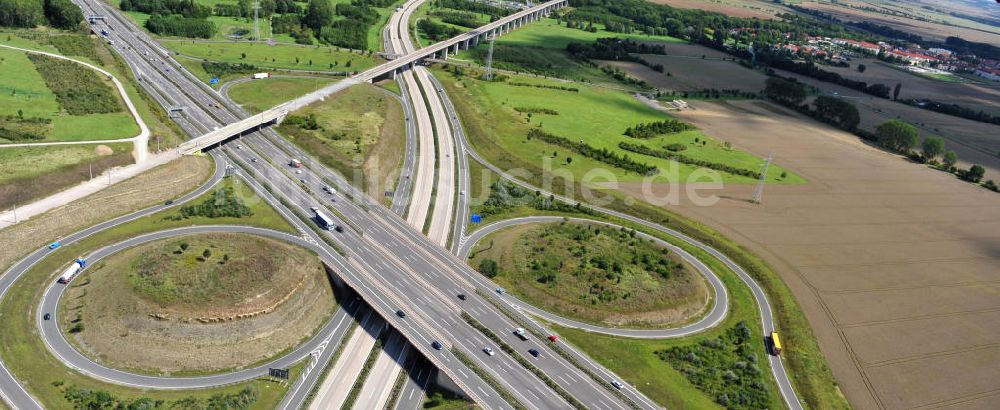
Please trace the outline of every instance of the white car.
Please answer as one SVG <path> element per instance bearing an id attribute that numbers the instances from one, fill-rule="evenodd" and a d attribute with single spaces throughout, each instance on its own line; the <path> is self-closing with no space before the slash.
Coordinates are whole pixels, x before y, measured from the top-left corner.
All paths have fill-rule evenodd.
<path id="1" fill-rule="evenodd" d="M 616 380 L 612 380 L 611 382 L 612 386 L 613 386 L 618 389 L 621 390 L 624 386 L 621 382 Z"/>
<path id="2" fill-rule="evenodd" d="M 488 347 L 484 347 L 483 350 L 486 354 L 490 356 L 494 356 L 495 354 L 494 350 L 492 348 Z"/>
<path id="3" fill-rule="evenodd" d="M 296 170 L 295 173 L 298 174 L 302 174 L 302 170 Z"/>

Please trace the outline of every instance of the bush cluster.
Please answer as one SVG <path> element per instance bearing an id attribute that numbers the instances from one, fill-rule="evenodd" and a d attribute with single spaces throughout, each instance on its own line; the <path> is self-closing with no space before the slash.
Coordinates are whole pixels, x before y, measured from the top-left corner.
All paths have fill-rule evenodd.
<path id="1" fill-rule="evenodd" d="M 632 160 L 628 155 L 623 155 L 605 148 L 595 148 L 583 142 L 574 142 L 566 138 L 550 134 L 537 128 L 528 131 L 527 138 L 529 139 L 536 138 L 547 143 L 570 149 L 582 155 L 618 168 L 648 176 L 657 174 L 660 170 L 654 166 Z"/>
<path id="2" fill-rule="evenodd" d="M 51 129 L 51 119 L 38 117 L 23 117 L 23 115 L 7 115 L 0 117 L 0 139 L 5 139 L 13 142 L 44 139 L 46 135 Z"/>
<path id="3" fill-rule="evenodd" d="M 740 321 L 735 327 L 726 330 L 723 335 L 713 338 L 706 338 L 695 344 L 675 347 L 657 351 L 657 356 L 682 374 L 695 386 L 714 398 L 715 402 L 729 409 L 761 409 L 770 408 L 771 404 L 769 390 L 764 381 L 765 374 L 761 367 L 757 353 L 760 344 L 760 340 L 754 340 L 751 330 L 745 321 Z"/>
<path id="4" fill-rule="evenodd" d="M 201 216 L 211 218 L 229 217 L 238 218 L 252 216 L 253 212 L 244 202 L 241 198 L 237 197 L 233 188 L 229 187 L 214 191 L 212 197 L 207 199 L 200 204 L 182 207 L 180 210 L 181 215 L 186 218 Z"/>
<path id="5" fill-rule="evenodd" d="M 258 400 L 259 394 L 255 388 L 247 387 L 237 392 L 228 394 L 218 393 L 206 399 L 189 397 L 171 402 L 143 397 L 132 399 L 122 399 L 107 391 L 71 386 L 64 390 L 64 398 L 76 408 L 83 409 L 154 409 L 167 408 L 190 409 L 226 409 L 237 410 L 248 409 Z"/>
<path id="6" fill-rule="evenodd" d="M 661 135 L 682 132 L 697 129 L 693 125 L 674 119 L 666 119 L 666 120 L 641 124 L 626 129 L 624 135 L 634 138 L 646 139 L 656 137 Z"/>
<path id="7" fill-rule="evenodd" d="M 515 111 L 522 113 L 533 114 L 559 115 L 558 111 L 549 108 L 531 107 L 515 107 Z"/>
<path id="8" fill-rule="evenodd" d="M 506 180 L 501 179 L 490 185 L 490 194 L 480 207 L 478 212 L 482 217 L 500 214 L 505 211 L 520 206 L 529 206 L 538 210 L 568 213 L 581 213 L 591 215 L 597 215 L 595 211 L 579 203 L 572 205 L 557 200 L 552 196 L 542 196 L 539 192 L 526 189 Z"/>
<path id="9" fill-rule="evenodd" d="M 258 68 L 254 65 L 243 63 L 234 64 L 236 63 L 211 62 L 206 61 L 201 63 L 204 70 L 209 74 L 220 77 L 229 74 L 248 74 L 257 72 Z"/>

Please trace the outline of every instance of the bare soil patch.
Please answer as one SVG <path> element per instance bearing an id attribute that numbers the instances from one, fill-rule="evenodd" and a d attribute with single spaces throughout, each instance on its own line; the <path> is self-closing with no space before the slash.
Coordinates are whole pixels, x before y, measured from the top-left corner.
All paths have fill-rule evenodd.
<path id="1" fill-rule="evenodd" d="M 78 279 L 63 297 L 60 312 L 61 325 L 80 349 L 101 362 L 113 367 L 154 372 L 208 371 L 242 367 L 271 357 L 295 346 L 319 328 L 335 306 L 332 287 L 321 262 L 310 251 L 279 241 L 240 234 L 208 234 L 161 240 L 142 245 L 104 259 Z M 84 323 L 83 331 L 71 332 L 77 323 Z"/>
<path id="2" fill-rule="evenodd" d="M 758 155 L 773 154 L 776 161 L 809 180 L 805 185 L 766 187 L 762 206 L 748 203 L 753 187 L 730 185 L 717 193 L 722 199 L 713 206 L 695 206 L 686 201 L 670 208 L 711 226 L 766 259 L 789 286 L 809 320 L 842 391 L 854 407 L 896 409 L 946 405 L 989 407 L 984 400 L 1000 389 L 998 366 L 1000 330 L 1000 297 L 1000 195 L 956 180 L 953 176 L 912 163 L 857 142 L 856 137 L 761 101 L 721 102 L 692 101 L 694 108 L 675 115 L 700 127 L 706 134 Z M 786 346 L 786 354 L 796 355 L 795 346 Z M 624 187 L 638 193 L 638 187 Z"/>
<path id="3" fill-rule="evenodd" d="M 493 233 L 478 244 L 469 263 L 478 268 L 483 260 L 497 261 L 498 273 L 493 279 L 524 300 L 549 311 L 581 321 L 621 327 L 663 327 L 688 322 L 706 310 L 710 297 L 705 279 L 677 255 L 640 237 L 630 237 L 628 233 L 601 225 L 572 223 L 547 223 L 516 226 Z"/>

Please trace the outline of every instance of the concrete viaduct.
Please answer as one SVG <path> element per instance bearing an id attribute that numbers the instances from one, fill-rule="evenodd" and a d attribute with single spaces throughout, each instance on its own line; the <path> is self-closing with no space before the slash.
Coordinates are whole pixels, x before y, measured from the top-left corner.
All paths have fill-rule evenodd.
<path id="1" fill-rule="evenodd" d="M 520 11 L 478 28 L 394 59 L 305 95 L 239 121 L 232 123 L 180 144 L 177 149 L 182 154 L 191 154 L 209 148 L 226 140 L 282 121 L 287 114 L 312 103 L 323 100 L 328 96 L 361 82 L 371 82 L 393 77 L 397 74 L 409 69 L 428 58 L 447 59 L 450 54 L 456 54 L 461 50 L 476 46 L 483 41 L 488 41 L 493 36 L 501 36 L 524 25 L 545 17 L 555 10 L 566 6 L 569 0 L 552 0 Z"/>

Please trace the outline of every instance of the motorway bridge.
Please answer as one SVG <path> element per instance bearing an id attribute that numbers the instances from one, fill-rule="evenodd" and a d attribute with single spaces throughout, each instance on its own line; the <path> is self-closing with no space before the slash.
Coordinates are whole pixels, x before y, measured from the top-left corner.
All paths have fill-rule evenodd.
<path id="1" fill-rule="evenodd" d="M 401 56 L 348 78 L 249 117 L 213 130 L 183 143 L 177 148 L 180 153 L 185 155 L 200 151 L 231 138 L 253 132 L 263 127 L 280 123 L 288 113 L 318 101 L 358 83 L 375 81 L 385 78 L 395 78 L 395 74 L 409 69 L 427 58 L 447 59 L 449 55 L 478 45 L 480 41 L 487 41 L 492 37 L 501 36 L 526 24 L 543 18 L 555 10 L 567 5 L 569 0 L 552 0 L 515 13 L 483 26 L 452 38 Z"/>

